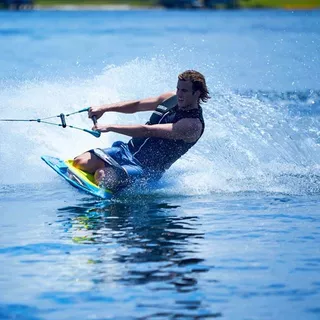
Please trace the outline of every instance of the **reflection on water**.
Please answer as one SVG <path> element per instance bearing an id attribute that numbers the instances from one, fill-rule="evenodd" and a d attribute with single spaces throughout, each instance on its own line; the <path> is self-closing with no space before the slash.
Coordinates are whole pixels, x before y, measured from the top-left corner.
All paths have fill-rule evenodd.
<path id="1" fill-rule="evenodd" d="M 201 231 L 199 219 L 196 214 L 184 215 L 180 206 L 157 200 L 146 199 L 127 199 L 123 202 L 118 201 L 114 202 L 88 203 L 60 208 L 58 213 L 63 219 L 65 230 L 75 243 L 96 246 L 99 251 L 98 258 L 87 262 L 96 266 L 93 277 L 97 288 L 103 284 L 115 282 L 130 287 L 129 291 L 134 291 L 131 286 L 139 286 L 149 296 L 151 289 L 151 297 L 137 303 L 136 308 L 144 310 L 158 309 L 153 313 L 138 318 L 143 319 L 151 318 L 155 316 L 162 318 L 181 317 L 191 317 L 195 316 L 199 319 L 203 317 L 219 317 L 221 313 L 212 313 L 203 309 L 202 303 L 196 295 L 198 279 L 199 273 L 207 272 L 209 268 L 202 264 L 203 260 L 198 254 L 197 246 L 204 235 Z M 162 308 L 157 302 L 163 303 L 167 300 L 171 305 L 169 309 L 159 313 Z M 176 293 L 190 293 L 187 299 L 176 300 Z M 151 298 L 157 293 L 161 296 L 166 295 L 167 299 Z M 171 306 L 175 305 L 173 311 Z"/>
<path id="2" fill-rule="evenodd" d="M 246 193 L 229 195 L 217 194 L 209 197 L 161 196 L 157 192 L 147 195 L 138 194 L 119 198 L 111 202 L 93 201 L 92 197 L 74 192 L 74 199 L 64 200 L 65 190 L 56 191 L 56 186 L 50 185 L 50 190 L 41 197 L 38 188 L 16 188 L 2 200 L 2 235 L 0 253 L 0 262 L 3 266 L 0 278 L 0 285 L 3 293 L 0 303 L 0 318 L 16 318 L 33 319 L 209 319 L 222 316 L 228 319 L 278 319 L 281 313 L 293 318 L 315 319 L 318 315 L 320 261 L 318 248 L 315 244 L 319 238 L 319 206 L 318 196 L 293 197 L 289 195 Z"/>

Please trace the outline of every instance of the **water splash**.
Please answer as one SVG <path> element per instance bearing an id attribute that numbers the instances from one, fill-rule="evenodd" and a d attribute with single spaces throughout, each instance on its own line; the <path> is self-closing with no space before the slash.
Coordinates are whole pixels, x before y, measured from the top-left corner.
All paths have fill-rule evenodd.
<path id="1" fill-rule="evenodd" d="M 204 107 L 206 130 L 200 142 L 182 159 L 173 165 L 156 187 L 159 192 L 178 194 L 209 194 L 215 192 L 229 192 L 258 191 L 295 193 L 318 192 L 320 151 L 319 138 L 319 120 L 316 111 L 320 96 L 319 92 L 287 94 L 270 92 L 233 92 L 219 83 L 219 76 L 213 72 L 213 66 L 205 65 L 201 70 L 206 76 L 213 97 Z M 2 118 L 40 118 L 56 114 L 76 111 L 86 106 L 157 95 L 175 88 L 177 74 L 182 71 L 179 64 L 171 62 L 161 56 L 150 60 L 137 59 L 121 66 L 109 66 L 99 75 L 90 79 L 62 79 L 50 81 L 29 81 L 15 86 L 3 85 L 1 90 L 2 102 L 0 109 Z M 0 179 L 1 184 L 15 183 L 51 181 L 57 177 L 41 163 L 40 156 L 44 154 L 69 158 L 91 148 L 108 146 L 116 139 L 127 141 L 126 137 L 114 134 L 104 134 L 100 140 L 81 132 L 33 123 L 2 123 L 0 127 L 1 140 Z M 141 123 L 147 120 L 150 114 L 122 115 L 111 113 L 102 118 L 101 122 L 114 123 Z M 90 128 L 92 124 L 85 114 L 69 117 L 67 122 L 81 127 Z"/>
<path id="2" fill-rule="evenodd" d="M 319 119 L 314 115 L 310 117 L 310 108 L 314 108 L 314 103 L 308 107 L 301 98 L 295 105 L 301 112 L 292 114 L 293 102 L 288 99 L 283 99 L 282 95 L 276 97 L 271 94 L 268 99 L 261 100 L 256 93 L 246 94 L 234 93 L 220 88 L 205 109 L 207 129 L 203 138 L 197 146 L 193 156 L 189 154 L 185 158 L 186 166 L 198 167 L 201 162 L 201 168 L 191 181 L 196 181 L 197 189 L 210 191 L 217 190 L 234 192 L 245 191 L 259 191 L 295 193 L 318 192 L 320 175 L 319 168 L 320 154 L 319 133 Z M 191 185 L 190 176 L 184 176 L 187 185 Z M 319 102 L 320 95 L 313 92 L 313 98 Z M 201 180 L 201 171 L 206 173 Z M 204 186 L 201 185 L 204 180 Z"/>

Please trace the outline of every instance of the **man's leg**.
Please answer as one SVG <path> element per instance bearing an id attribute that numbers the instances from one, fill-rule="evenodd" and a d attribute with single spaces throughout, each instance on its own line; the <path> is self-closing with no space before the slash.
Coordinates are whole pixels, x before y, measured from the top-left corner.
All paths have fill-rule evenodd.
<path id="1" fill-rule="evenodd" d="M 100 185 L 112 191 L 117 190 L 119 186 L 123 183 L 123 176 L 119 176 L 119 174 L 110 166 L 103 161 L 92 152 L 86 152 L 74 158 L 74 166 L 84 171 L 89 173 L 94 174 L 94 178 L 97 185 Z"/>
<path id="2" fill-rule="evenodd" d="M 74 158 L 74 166 L 79 169 L 82 170 L 91 174 L 95 174 L 95 172 L 99 169 L 101 169 L 105 168 L 105 162 L 103 161 L 94 154 L 90 152 L 86 152 Z"/>
<path id="3" fill-rule="evenodd" d="M 97 184 L 106 188 L 112 191 L 116 191 L 123 182 L 117 173 L 111 166 L 108 166 L 102 169 L 98 169 L 95 173 L 94 177 Z"/>

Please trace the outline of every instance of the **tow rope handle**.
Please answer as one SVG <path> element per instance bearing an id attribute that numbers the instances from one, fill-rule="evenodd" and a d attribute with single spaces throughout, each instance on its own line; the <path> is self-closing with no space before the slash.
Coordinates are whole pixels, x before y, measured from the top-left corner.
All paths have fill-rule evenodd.
<path id="1" fill-rule="evenodd" d="M 83 131 L 88 133 L 98 138 L 101 136 L 101 132 L 93 130 L 86 129 L 82 129 Z M 61 124 L 62 122 L 62 127 L 66 128 L 65 116 L 64 114 L 60 114 Z M 68 116 L 72 114 L 77 113 L 88 112 L 89 110 L 89 108 L 85 108 L 70 114 L 65 115 Z M 97 123 L 97 119 L 96 116 L 92 116 L 92 120 L 94 125 L 98 124 Z"/>
<path id="2" fill-rule="evenodd" d="M 98 138 L 101 136 L 101 132 L 94 130 L 88 130 L 87 132 Z M 97 120 L 96 116 L 92 116 L 92 118 L 91 118 L 93 122 L 94 126 L 95 125 L 97 124 Z M 87 108 L 87 112 L 89 109 L 90 108 Z"/>
<path id="3" fill-rule="evenodd" d="M 101 136 L 101 132 L 94 130 L 92 130 L 84 129 L 85 132 L 89 133 L 98 138 Z M 92 120 L 95 126 L 97 123 L 97 121 L 96 116 L 92 116 Z"/>

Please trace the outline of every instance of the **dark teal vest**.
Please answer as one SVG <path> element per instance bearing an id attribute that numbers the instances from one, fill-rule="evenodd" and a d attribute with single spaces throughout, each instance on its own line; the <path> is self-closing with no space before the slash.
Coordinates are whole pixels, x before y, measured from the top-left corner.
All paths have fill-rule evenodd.
<path id="1" fill-rule="evenodd" d="M 143 167 L 153 171 L 162 172 L 169 168 L 172 164 L 188 151 L 198 140 L 192 143 L 188 143 L 182 140 L 178 140 L 159 138 L 132 138 L 128 143 L 129 148 L 134 157 L 140 162 Z M 201 122 L 203 126 L 201 135 L 203 134 L 205 126 L 201 107 L 187 111 L 179 110 L 177 106 L 177 99 L 175 95 L 165 101 L 157 107 L 146 124 L 149 125 L 164 123 L 175 123 L 184 118 L 198 118 Z"/>

